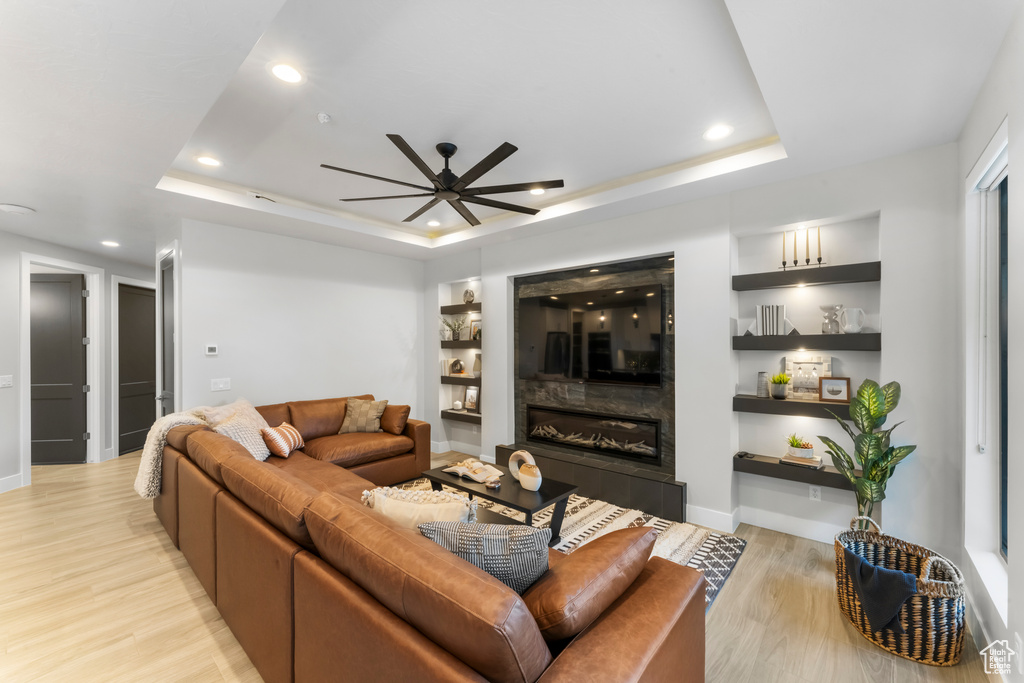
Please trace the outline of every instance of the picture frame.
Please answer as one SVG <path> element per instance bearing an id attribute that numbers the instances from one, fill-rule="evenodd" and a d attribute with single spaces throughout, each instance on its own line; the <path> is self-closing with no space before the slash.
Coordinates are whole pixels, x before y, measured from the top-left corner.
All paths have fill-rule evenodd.
<path id="1" fill-rule="evenodd" d="M 797 356 L 786 356 L 785 361 L 785 373 L 791 377 L 791 381 L 787 389 L 787 398 L 799 400 L 819 400 L 820 394 L 819 379 L 832 377 L 832 357 L 824 355 L 817 356 L 801 354 Z"/>
<path id="2" fill-rule="evenodd" d="M 463 406 L 466 411 L 470 413 L 479 413 L 479 387 L 466 387 L 465 396 L 463 403 Z"/>
<path id="3" fill-rule="evenodd" d="M 839 403 L 850 403 L 850 378 L 842 377 L 819 377 L 819 387 L 820 401 L 824 402 Z"/>
<path id="4" fill-rule="evenodd" d="M 481 320 L 474 320 L 470 322 L 470 340 L 481 340 Z"/>

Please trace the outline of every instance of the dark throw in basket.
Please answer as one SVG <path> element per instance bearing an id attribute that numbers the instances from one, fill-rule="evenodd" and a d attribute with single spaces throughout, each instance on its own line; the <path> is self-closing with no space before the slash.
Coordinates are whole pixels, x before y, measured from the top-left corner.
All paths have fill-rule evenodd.
<path id="1" fill-rule="evenodd" d="M 858 517 L 851 521 L 851 530 L 838 533 L 835 539 L 837 596 L 840 610 L 865 637 L 889 652 L 911 660 L 938 666 L 953 666 L 960 660 L 964 633 L 964 580 L 960 571 L 944 557 L 926 548 L 883 534 L 880 527 L 868 517 Z M 898 634 L 891 630 L 872 631 L 847 572 L 844 547 L 877 567 L 906 572 L 917 577 L 917 593 L 905 602 L 899 613 L 899 620 L 906 633 Z M 860 520 L 868 521 L 877 531 L 853 529 Z"/>

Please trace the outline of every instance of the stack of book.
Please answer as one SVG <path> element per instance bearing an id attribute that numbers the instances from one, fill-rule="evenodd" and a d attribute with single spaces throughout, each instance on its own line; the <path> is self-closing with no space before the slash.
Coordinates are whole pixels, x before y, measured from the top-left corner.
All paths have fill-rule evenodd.
<path id="1" fill-rule="evenodd" d="M 781 463 L 813 469 L 819 470 L 824 468 L 825 464 L 820 457 L 815 456 L 808 458 L 786 454 L 778 460 Z"/>

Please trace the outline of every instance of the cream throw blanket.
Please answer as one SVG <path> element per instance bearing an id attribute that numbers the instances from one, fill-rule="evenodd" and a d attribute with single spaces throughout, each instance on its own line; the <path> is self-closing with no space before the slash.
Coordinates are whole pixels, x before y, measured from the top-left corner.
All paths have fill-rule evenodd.
<path id="1" fill-rule="evenodd" d="M 189 425 L 208 424 L 205 412 L 210 408 L 201 407 L 193 410 L 170 414 L 157 419 L 148 433 L 142 454 L 139 468 L 133 489 L 143 498 L 148 499 L 156 498 L 161 491 L 162 455 L 168 431 L 176 426 Z"/>

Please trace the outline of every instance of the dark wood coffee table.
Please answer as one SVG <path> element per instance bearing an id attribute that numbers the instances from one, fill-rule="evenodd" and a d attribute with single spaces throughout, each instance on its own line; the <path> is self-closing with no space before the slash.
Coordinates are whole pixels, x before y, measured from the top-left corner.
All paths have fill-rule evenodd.
<path id="1" fill-rule="evenodd" d="M 527 525 L 532 525 L 532 519 L 534 514 L 552 505 L 555 506 L 551 519 L 550 526 L 552 537 L 549 545 L 553 546 L 560 541 L 560 532 L 569 497 L 578 491 L 578 486 L 544 478 L 538 491 L 525 490 L 504 466 L 493 465 L 503 473 L 501 478 L 502 486 L 498 489 L 488 489 L 485 485 L 449 472 L 443 472 L 447 465 L 424 472 L 421 475 L 429 480 L 434 490 L 441 490 L 444 485 L 468 493 L 471 498 L 475 496 L 494 502 L 525 513 Z M 482 523 L 494 523 L 515 524 L 519 521 L 482 509 L 478 509 L 478 521 Z"/>

